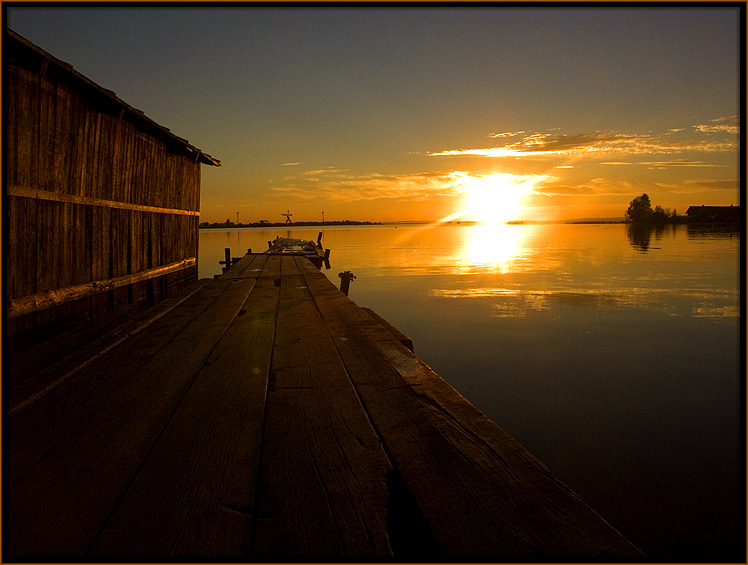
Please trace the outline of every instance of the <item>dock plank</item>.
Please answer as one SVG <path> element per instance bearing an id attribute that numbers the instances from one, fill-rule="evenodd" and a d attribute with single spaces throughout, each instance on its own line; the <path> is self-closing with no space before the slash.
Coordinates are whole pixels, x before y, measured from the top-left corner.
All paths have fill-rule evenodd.
<path id="1" fill-rule="evenodd" d="M 252 549 L 252 559 L 392 558 L 392 553 L 387 536 L 386 511 L 388 499 L 387 476 L 391 467 L 350 383 L 301 275 L 282 276 L 281 297 L 267 406 L 263 458 L 258 505 L 261 518 L 257 520 Z"/>
<path id="2" fill-rule="evenodd" d="M 172 311 L 18 409 L 7 419 L 5 559 L 279 561 L 333 561 L 610 560 L 641 559 L 642 554 L 553 476 L 549 470 L 400 343 L 391 331 L 345 296 L 308 259 L 286 255 L 248 254 Z"/>
<path id="3" fill-rule="evenodd" d="M 114 394 L 128 379 L 190 324 L 208 309 L 223 291 L 227 283 L 202 288 L 180 306 L 152 324 L 146 332 L 135 335 L 118 346 L 104 357 L 97 359 L 76 374 L 64 381 L 65 373 L 41 372 L 38 379 L 30 379 L 37 387 L 33 388 L 24 384 L 9 391 L 9 408 L 11 412 L 6 419 L 7 440 L 4 445 L 6 479 L 9 486 L 14 484 L 75 428 L 84 422 L 103 402 Z M 60 366 L 66 370 L 74 366 L 64 361 Z M 63 379 L 59 386 L 52 386 L 55 379 Z M 33 399 L 46 389 L 46 394 Z"/>
<path id="4" fill-rule="evenodd" d="M 555 480 L 545 467 L 496 426 L 490 426 L 463 397 L 421 363 L 389 333 L 350 300 L 312 272 L 304 275 L 331 335 L 342 337 L 334 343 L 376 429 L 382 438 L 389 455 L 414 497 L 442 557 L 448 559 L 495 559 L 500 558 L 545 559 L 555 556 L 592 559 L 637 555 L 638 551 L 568 489 Z M 380 349 L 388 349 L 397 362 L 391 365 Z M 478 431 L 467 426 L 467 420 L 482 420 Z M 374 341 L 365 333 L 367 329 L 378 338 Z"/>
<path id="5" fill-rule="evenodd" d="M 266 393 L 279 296 L 279 290 L 269 277 L 259 280 L 239 314 L 210 356 L 96 543 L 89 554 L 96 559 L 125 557 L 141 561 L 145 558 L 185 558 L 200 556 L 214 559 L 237 558 L 248 551 L 254 512 L 255 489 L 259 466 Z"/>
<path id="6" fill-rule="evenodd" d="M 85 424 L 73 429 L 6 493 L 8 528 L 5 546 L 9 554 L 21 558 L 80 555 L 85 553 L 164 428 L 213 349 L 239 311 L 254 285 L 254 279 L 241 279 L 234 281 L 227 280 L 228 286 L 208 309 L 165 346 L 87 418 Z"/>

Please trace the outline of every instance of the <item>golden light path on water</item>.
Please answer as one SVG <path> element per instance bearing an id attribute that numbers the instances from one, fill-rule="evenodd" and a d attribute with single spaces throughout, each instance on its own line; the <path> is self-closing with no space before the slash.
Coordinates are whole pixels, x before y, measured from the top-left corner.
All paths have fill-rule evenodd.
<path id="1" fill-rule="evenodd" d="M 459 250 L 459 256 L 455 258 L 457 264 L 464 268 L 479 266 L 490 271 L 505 273 L 516 270 L 519 263 L 531 250 L 525 245 L 529 237 L 537 226 L 525 226 L 525 229 L 520 229 L 507 223 L 493 223 L 479 224 L 468 232 L 468 241 Z"/>
<path id="2" fill-rule="evenodd" d="M 439 264 L 448 264 L 454 273 L 467 273 L 477 269 L 484 273 L 496 272 L 501 273 L 513 272 L 521 268 L 520 264 L 525 262 L 532 250 L 527 244 L 537 230 L 544 226 L 525 225 L 519 230 L 518 226 L 505 223 L 489 222 L 474 224 L 470 223 L 460 224 L 471 227 L 461 233 L 465 239 L 456 247 L 444 247 L 442 257 L 433 259 Z M 449 220 L 442 221 L 417 227 L 406 232 L 393 243 L 399 245 L 416 240 L 426 232 L 445 226 Z"/>
<path id="3" fill-rule="evenodd" d="M 525 241 L 536 230 L 537 226 L 520 229 L 506 222 L 531 219 L 532 209 L 525 206 L 526 197 L 532 194 L 541 183 L 551 177 L 547 175 L 517 175 L 502 173 L 479 175 L 456 171 L 452 175 L 457 189 L 462 196 L 460 202 L 463 206 L 460 210 L 420 229 L 416 233 L 450 223 L 463 221 L 476 222 L 470 230 L 466 231 L 467 240 L 447 260 L 460 272 L 467 272 L 478 266 L 489 272 L 509 272 L 517 268 L 518 263 L 531 252 Z M 412 232 L 401 241 L 415 236 Z"/>

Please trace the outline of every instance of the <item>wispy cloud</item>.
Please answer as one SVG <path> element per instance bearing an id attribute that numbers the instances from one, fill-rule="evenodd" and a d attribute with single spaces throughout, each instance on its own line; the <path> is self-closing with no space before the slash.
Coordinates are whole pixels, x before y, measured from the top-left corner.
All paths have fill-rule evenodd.
<path id="1" fill-rule="evenodd" d="M 673 161 L 643 161 L 636 163 L 638 164 L 656 168 L 677 167 L 701 167 L 722 168 L 726 168 L 728 165 L 713 164 L 702 161 L 692 161 L 681 159 L 677 159 Z"/>
<path id="2" fill-rule="evenodd" d="M 381 199 L 401 199 L 409 201 L 421 201 L 434 196 L 454 196 L 458 191 L 458 178 L 454 172 L 421 173 L 397 175 L 388 175 L 376 173 L 366 174 L 351 174 L 350 171 L 334 168 L 307 171 L 293 176 L 286 177 L 283 186 L 276 187 L 271 190 L 279 195 L 295 197 L 303 200 L 320 199 L 347 203 L 351 202 Z"/>
<path id="3" fill-rule="evenodd" d="M 282 163 L 281 166 L 297 166 L 301 164 L 300 162 L 285 162 L 287 163 Z"/>
<path id="4" fill-rule="evenodd" d="M 536 193 L 547 196 L 595 196 L 626 195 L 640 193 L 647 190 L 649 185 L 640 184 L 626 180 L 612 179 L 602 177 L 598 177 L 578 184 L 569 184 L 560 179 L 552 179 L 544 184 L 536 190 Z"/>
<path id="5" fill-rule="evenodd" d="M 428 153 L 431 157 L 461 156 L 507 157 L 560 156 L 598 156 L 603 158 L 612 155 L 630 155 L 675 154 L 686 152 L 724 152 L 737 150 L 738 144 L 736 139 L 679 139 L 673 133 L 683 133 L 682 128 L 670 130 L 660 135 L 597 131 L 570 135 L 543 133 L 532 133 L 517 141 L 493 147 L 466 149 L 450 149 Z M 693 126 L 697 131 L 703 133 L 720 132 L 735 133 L 739 128 L 736 117 L 714 119 L 710 125 Z M 488 136 L 496 139 L 519 135 L 525 132 L 506 132 Z"/>
<path id="6" fill-rule="evenodd" d="M 719 133 L 724 132 L 732 134 L 740 134 L 740 125 L 738 116 L 730 116 L 728 117 L 724 117 L 711 120 L 709 124 L 704 124 L 692 126 L 698 131 L 704 133 Z"/>
<path id="7" fill-rule="evenodd" d="M 577 184 L 570 184 L 561 179 L 550 179 L 537 188 L 535 192 L 545 196 L 627 196 L 644 192 L 651 193 L 653 186 L 664 192 L 675 194 L 693 194 L 717 191 L 736 191 L 739 187 L 739 179 L 694 179 L 671 183 L 653 183 L 614 178 L 599 177 Z"/>
<path id="8" fill-rule="evenodd" d="M 739 179 L 699 179 L 697 180 L 687 180 L 679 184 L 655 183 L 659 188 L 665 189 L 672 193 L 681 194 L 689 194 L 702 193 L 716 191 L 736 191 L 740 188 L 740 183 Z"/>
<path id="9" fill-rule="evenodd" d="M 463 171 L 445 171 L 430 173 L 400 174 L 354 174 L 348 170 L 329 168 L 328 169 L 312 170 L 286 177 L 282 186 L 275 187 L 270 190 L 278 196 L 293 197 L 304 200 L 325 200 L 345 203 L 383 199 L 399 199 L 405 202 L 417 202 L 438 197 L 448 197 L 462 200 L 470 190 L 478 186 L 488 190 L 505 190 L 511 185 L 515 191 L 521 186 L 527 193 L 537 191 L 543 183 L 553 181 L 554 177 L 547 175 L 528 174 L 524 175 L 500 174 L 489 175 Z"/>
<path id="10" fill-rule="evenodd" d="M 526 132 L 523 130 L 521 131 L 513 132 L 509 132 L 495 133 L 489 134 L 489 137 L 494 138 L 514 137 L 522 134 Z"/>

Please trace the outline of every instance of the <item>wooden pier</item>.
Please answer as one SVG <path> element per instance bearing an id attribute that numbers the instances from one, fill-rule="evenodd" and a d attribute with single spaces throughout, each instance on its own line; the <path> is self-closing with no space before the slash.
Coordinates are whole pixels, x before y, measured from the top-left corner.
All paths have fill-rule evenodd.
<path id="1" fill-rule="evenodd" d="M 108 332 L 5 390 L 5 467 L 3 560 L 65 560 L 406 561 L 641 560 L 640 552 L 552 475 L 549 470 L 416 357 L 378 321 L 350 300 L 304 257 L 248 254 L 219 278 L 196 286 L 187 297 L 167 300 L 118 329 Z"/>

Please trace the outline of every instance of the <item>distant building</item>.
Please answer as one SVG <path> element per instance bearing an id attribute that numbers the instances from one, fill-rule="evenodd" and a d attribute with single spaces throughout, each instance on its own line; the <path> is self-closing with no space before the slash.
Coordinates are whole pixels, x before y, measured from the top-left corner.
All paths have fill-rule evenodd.
<path id="1" fill-rule="evenodd" d="M 697 222 L 724 223 L 737 223 L 743 220 L 742 210 L 742 206 L 692 206 L 687 209 L 686 214 L 690 221 Z"/>
<path id="2" fill-rule="evenodd" d="M 201 165 L 220 166 L 220 162 L 189 144 L 74 69 L 8 29 L 3 42 L 5 112 L 6 234 L 6 303 L 5 336 L 39 336 L 63 330 L 123 304 L 145 301 L 154 304 L 183 284 L 196 279 Z"/>

